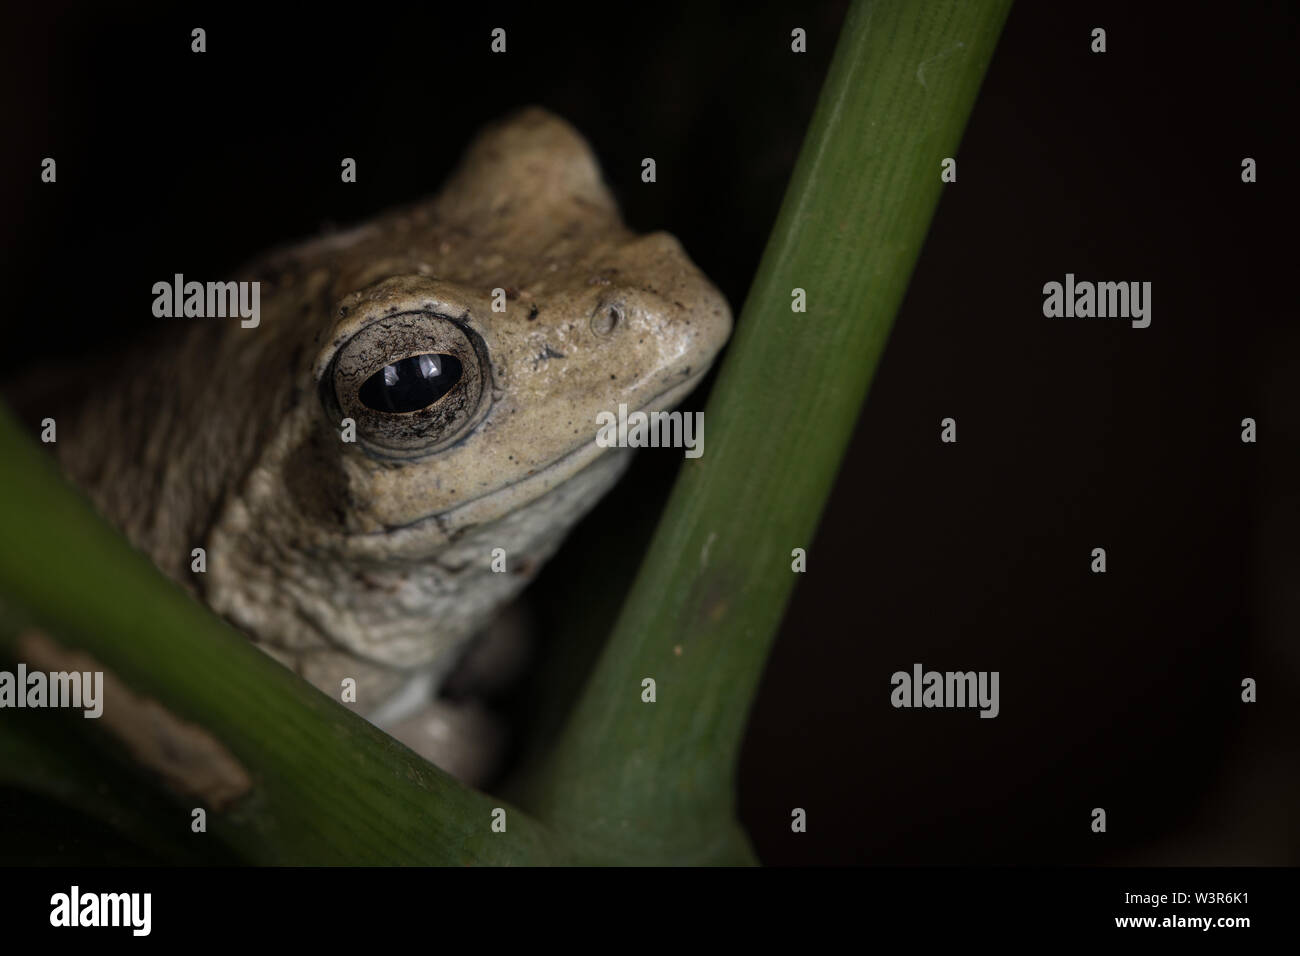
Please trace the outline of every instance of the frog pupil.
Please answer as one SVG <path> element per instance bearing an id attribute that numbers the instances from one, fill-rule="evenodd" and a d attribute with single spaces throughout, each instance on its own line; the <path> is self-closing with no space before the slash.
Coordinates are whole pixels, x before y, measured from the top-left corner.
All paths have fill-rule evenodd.
<path id="1" fill-rule="evenodd" d="M 366 380 L 358 392 L 359 400 L 369 408 L 382 412 L 403 413 L 420 410 L 434 403 L 454 387 L 462 376 L 462 364 L 455 356 L 446 354 L 422 354 L 402 359 L 386 366 Z"/>

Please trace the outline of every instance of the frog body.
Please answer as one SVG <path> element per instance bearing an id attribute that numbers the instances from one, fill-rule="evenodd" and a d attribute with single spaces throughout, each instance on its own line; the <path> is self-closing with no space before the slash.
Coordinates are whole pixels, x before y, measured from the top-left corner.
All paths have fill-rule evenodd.
<path id="1" fill-rule="evenodd" d="M 140 550 L 277 658 L 338 700 L 348 678 L 356 684 L 354 709 L 390 730 L 427 757 L 468 779 L 477 773 L 436 694 L 476 634 L 525 586 L 574 524 L 619 479 L 631 452 L 595 443 L 597 413 L 619 407 L 668 410 L 696 386 L 730 333 L 728 303 L 665 232 L 639 236 L 625 228 L 588 145 L 565 121 L 534 107 L 484 130 L 440 194 L 346 232 L 272 252 L 238 278 L 260 282 L 260 320 L 253 328 L 231 318 L 175 318 L 172 340 L 122 359 L 60 426 L 57 453 L 67 473 Z M 193 572 L 194 548 L 205 549 L 206 572 Z"/>

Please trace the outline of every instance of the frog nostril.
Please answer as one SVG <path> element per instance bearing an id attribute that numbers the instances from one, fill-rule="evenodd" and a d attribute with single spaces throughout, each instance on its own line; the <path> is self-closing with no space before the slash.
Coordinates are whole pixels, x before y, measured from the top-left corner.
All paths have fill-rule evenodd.
<path id="1" fill-rule="evenodd" d="M 599 336 L 606 336 L 612 333 L 617 326 L 624 321 L 624 310 L 621 303 L 605 303 L 598 306 L 591 318 L 590 322 L 592 331 Z"/>

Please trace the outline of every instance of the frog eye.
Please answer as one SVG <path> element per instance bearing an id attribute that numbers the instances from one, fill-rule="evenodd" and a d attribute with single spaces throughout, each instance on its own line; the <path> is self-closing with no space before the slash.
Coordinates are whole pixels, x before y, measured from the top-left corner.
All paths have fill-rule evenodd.
<path id="1" fill-rule="evenodd" d="M 455 355 L 425 354 L 402 359 L 388 365 L 365 381 L 357 393 L 362 404 L 376 411 L 398 413 L 414 412 L 426 408 L 447 394 L 462 378 L 463 366 Z"/>
<path id="2" fill-rule="evenodd" d="M 485 346 L 476 333 L 447 317 L 426 313 L 406 313 L 386 317 L 363 327 L 340 347 L 321 380 L 322 400 L 334 421 L 352 417 L 356 424 L 357 439 L 364 449 L 377 457 L 412 458 L 430 454 L 458 439 L 486 414 L 489 372 Z"/>

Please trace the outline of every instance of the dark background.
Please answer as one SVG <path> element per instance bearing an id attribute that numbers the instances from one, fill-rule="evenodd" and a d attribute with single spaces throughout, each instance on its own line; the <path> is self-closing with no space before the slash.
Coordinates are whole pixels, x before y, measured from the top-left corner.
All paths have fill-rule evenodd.
<path id="1" fill-rule="evenodd" d="M 1022 3 L 1013 10 L 959 152 L 958 183 L 948 186 L 765 675 L 741 761 L 740 812 L 765 863 L 1300 863 L 1297 695 L 1300 690 L 1297 463 L 1300 355 L 1292 277 L 1296 15 L 1281 4 Z M 234 14 L 219 4 L 180 13 L 163 3 L 28 8 L 6 18 L 4 61 L 4 374 L 50 360 L 74 365 L 147 329 L 148 308 L 129 308 L 160 275 L 226 275 L 267 247 L 353 222 L 436 190 L 476 128 L 518 106 L 536 101 L 570 119 L 592 142 L 632 227 L 672 230 L 739 313 L 823 79 L 846 4 L 707 7 L 701 4 L 555 9 L 543 4 L 365 5 Z M 616 598 L 682 458 L 645 450 L 628 480 L 598 507 L 532 589 L 549 651 L 566 638 L 550 625 L 589 599 L 592 579 Z M 1001 671 L 1001 714 L 891 709 L 889 675 L 912 666 Z M 1079 279 L 1152 281 L 1153 325 L 1142 331 L 1116 320 L 1047 320 L 1041 314 L 1043 282 Z M 509 54 L 487 53 L 492 27 L 507 27 Z M 39 162 L 58 159 L 58 186 L 39 184 Z M 341 157 L 358 159 L 359 183 L 339 183 Z M 940 444 L 939 421 L 957 418 L 959 444 Z M 206 27 L 209 53 L 191 55 L 189 30 Z M 808 54 L 789 53 L 791 27 L 808 30 Z M 1259 421 L 1259 444 L 1239 442 L 1242 417 Z M 640 184 L 640 158 L 657 159 L 658 184 Z M 1259 703 L 1240 703 L 1242 677 L 1259 680 Z M 1107 548 L 1108 574 L 1089 573 L 1090 550 Z M 1092 27 L 1107 28 L 1108 53 L 1088 52 Z M 1109 833 L 1090 833 L 1090 810 L 1107 808 Z M 1240 183 L 1242 157 L 1257 159 L 1259 183 Z M 809 811 L 807 834 L 789 832 L 794 806 Z"/>

